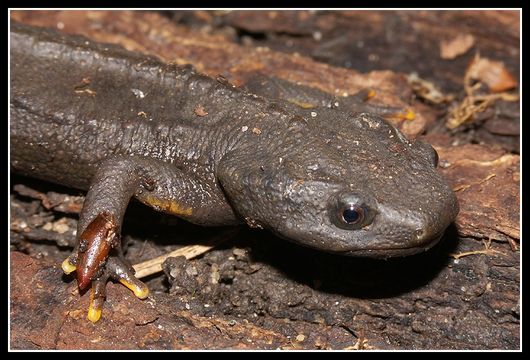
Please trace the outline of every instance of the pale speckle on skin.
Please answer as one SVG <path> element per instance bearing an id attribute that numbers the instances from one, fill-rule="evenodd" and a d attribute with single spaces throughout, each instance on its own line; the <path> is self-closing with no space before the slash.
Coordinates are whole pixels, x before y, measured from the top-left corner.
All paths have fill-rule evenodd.
<path id="1" fill-rule="evenodd" d="M 363 121 L 368 124 L 369 127 L 373 129 L 375 129 L 379 128 L 380 124 L 378 121 L 374 121 L 370 118 L 367 118 L 363 117 Z"/>
<path id="2" fill-rule="evenodd" d="M 142 99 L 147 95 L 144 92 L 138 89 L 133 88 L 132 90 L 131 88 L 131 90 L 136 97 L 140 99 Z"/>

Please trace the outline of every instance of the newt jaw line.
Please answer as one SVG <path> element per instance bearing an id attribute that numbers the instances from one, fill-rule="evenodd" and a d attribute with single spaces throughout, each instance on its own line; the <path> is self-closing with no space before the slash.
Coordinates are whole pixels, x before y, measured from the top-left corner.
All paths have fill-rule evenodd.
<path id="1" fill-rule="evenodd" d="M 427 251 L 439 243 L 445 233 L 445 230 L 430 237 L 427 243 L 404 246 L 398 247 L 376 248 L 372 249 L 352 250 L 347 250 L 341 253 L 346 254 L 352 256 L 362 256 L 362 255 L 380 258 L 402 257 L 416 254 Z"/>

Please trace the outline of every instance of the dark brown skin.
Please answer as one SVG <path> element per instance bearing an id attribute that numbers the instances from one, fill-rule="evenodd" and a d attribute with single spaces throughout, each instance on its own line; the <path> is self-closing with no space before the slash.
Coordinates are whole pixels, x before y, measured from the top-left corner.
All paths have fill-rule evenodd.
<path id="1" fill-rule="evenodd" d="M 13 171 L 66 185 L 88 190 L 78 227 L 79 243 L 64 269 L 76 268 L 81 289 L 93 282 L 94 297 L 93 306 L 101 307 L 105 283 L 110 276 L 132 288 L 141 289 L 142 285 L 121 257 L 119 234 L 124 213 L 131 196 L 154 208 L 202 225 L 230 225 L 245 221 L 252 226 L 266 228 L 281 236 L 306 246 L 347 255 L 377 257 L 403 256 L 424 251 L 434 245 L 459 212 L 454 194 L 436 170 L 437 154 L 431 146 L 420 141 L 411 142 L 385 120 L 372 113 L 354 113 L 346 100 L 332 100 L 323 94 L 293 85 L 289 94 L 298 92 L 316 103 L 316 107 L 299 106 L 303 100 L 265 98 L 232 86 L 223 79 L 213 79 L 195 72 L 193 68 L 163 64 L 154 58 L 128 51 L 116 46 L 93 43 L 81 37 L 61 35 L 52 31 L 12 23 L 11 34 L 11 166 Z M 271 84 L 263 83 L 251 90 L 272 97 L 283 92 L 270 91 Z"/>

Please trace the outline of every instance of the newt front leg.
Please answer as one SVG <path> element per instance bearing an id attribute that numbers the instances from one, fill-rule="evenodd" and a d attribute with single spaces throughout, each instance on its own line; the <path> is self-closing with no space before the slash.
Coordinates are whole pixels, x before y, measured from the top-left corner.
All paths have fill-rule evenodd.
<path id="1" fill-rule="evenodd" d="M 102 162 L 96 171 L 85 200 L 78 225 L 78 243 L 72 254 L 62 264 L 63 271 L 68 274 L 75 270 L 79 288 L 82 292 L 92 283 L 91 300 L 87 318 L 94 323 L 100 319 L 105 296 L 106 282 L 110 279 L 120 282 L 132 291 L 139 299 L 145 299 L 149 292 L 147 286 L 134 276 L 134 270 L 124 258 L 121 250 L 120 231 L 125 211 L 131 197 L 135 197 L 142 202 L 159 210 L 191 220 L 203 219 L 209 210 L 216 205 L 208 184 L 168 163 L 150 158 L 126 156 L 116 156 Z"/>

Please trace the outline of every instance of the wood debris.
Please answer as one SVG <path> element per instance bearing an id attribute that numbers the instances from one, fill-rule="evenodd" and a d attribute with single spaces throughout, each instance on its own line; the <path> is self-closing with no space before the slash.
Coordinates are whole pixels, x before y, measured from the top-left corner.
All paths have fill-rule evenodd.
<path id="1" fill-rule="evenodd" d="M 449 116 L 445 126 L 450 129 L 454 129 L 461 125 L 474 119 L 476 114 L 484 111 L 493 104 L 496 100 L 513 101 L 519 101 L 519 95 L 505 92 L 506 90 L 514 88 L 517 84 L 513 78 L 504 67 L 502 62 L 493 61 L 486 58 L 482 58 L 477 54 L 467 70 L 464 79 L 464 87 L 466 95 L 460 103 L 449 111 Z M 477 92 L 482 86 L 482 84 L 486 84 L 492 93 L 486 94 L 477 94 Z"/>
<path id="2" fill-rule="evenodd" d="M 475 43 L 475 39 L 473 35 L 469 34 L 460 34 L 451 40 L 442 40 L 439 45 L 440 51 L 440 57 L 443 59 L 451 60 L 456 58 L 466 53 L 468 50 L 472 48 Z"/>

